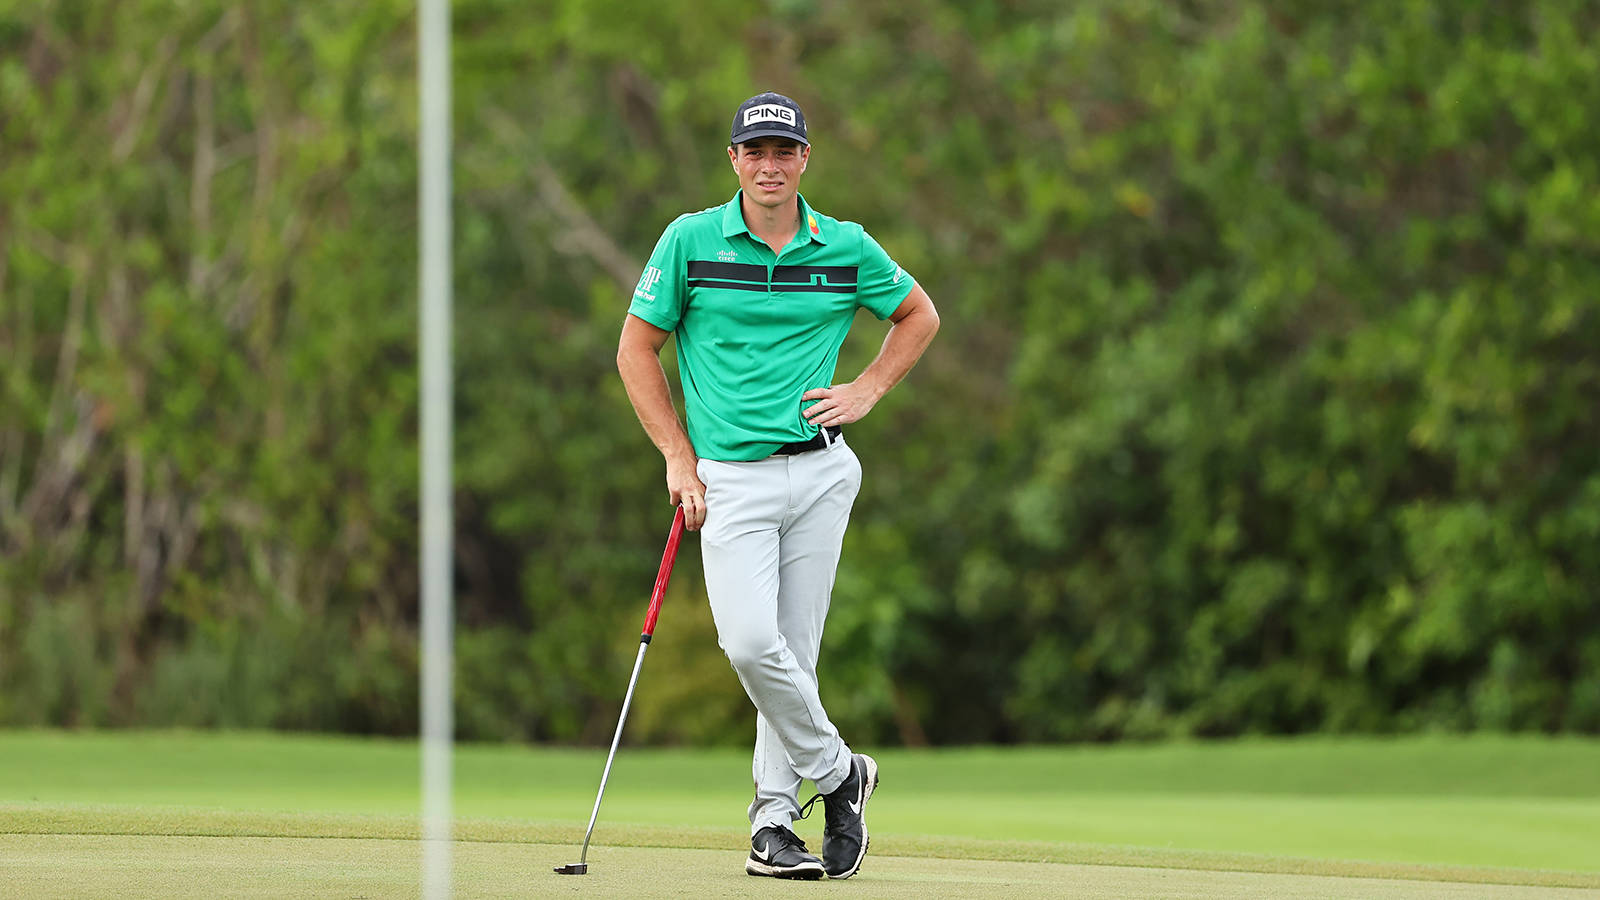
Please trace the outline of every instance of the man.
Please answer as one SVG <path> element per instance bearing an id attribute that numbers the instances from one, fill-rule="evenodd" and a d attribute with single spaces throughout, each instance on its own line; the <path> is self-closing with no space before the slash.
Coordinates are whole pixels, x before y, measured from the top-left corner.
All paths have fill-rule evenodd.
<path id="1" fill-rule="evenodd" d="M 938 330 L 939 316 L 927 295 L 859 225 L 816 213 L 797 192 L 810 152 L 804 115 L 792 99 L 769 91 L 741 103 L 732 125 L 728 155 L 741 189 L 727 204 L 679 217 L 664 231 L 637 285 L 619 343 L 618 369 L 642 426 L 664 456 L 670 501 L 683 507 L 687 528 L 700 531 L 707 591 L 720 643 L 759 714 L 752 770 L 756 791 L 749 813 L 753 839 L 747 873 L 788 878 L 847 878 L 858 872 L 869 844 L 863 811 L 878 782 L 876 761 L 850 751 L 819 700 L 816 661 L 849 512 L 860 485 L 861 465 L 842 437 L 842 426 L 859 420 L 910 370 Z M 832 384 L 838 353 L 858 306 L 893 322 L 878 357 L 852 382 Z M 822 861 L 792 831 L 802 779 L 814 781 L 826 810 Z M 659 355 L 668 335 L 675 335 L 688 429 L 679 423 Z"/>

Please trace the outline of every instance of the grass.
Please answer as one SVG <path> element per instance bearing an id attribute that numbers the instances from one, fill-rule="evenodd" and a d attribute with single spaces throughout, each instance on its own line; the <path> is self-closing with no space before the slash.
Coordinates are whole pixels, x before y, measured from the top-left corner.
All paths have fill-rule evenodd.
<path id="1" fill-rule="evenodd" d="M 834 886 L 873 885 L 869 896 L 989 895 L 1050 896 L 1104 882 L 1104 896 L 1157 896 L 1162 877 L 1182 876 L 1180 893 L 1225 896 L 1385 896 L 1377 885 L 1432 884 L 1424 894 L 1447 894 L 1446 884 L 1505 892 L 1600 886 L 1600 740 L 1484 736 L 1457 738 L 1260 740 L 1144 746 L 882 751 L 883 786 L 871 809 L 873 852 L 861 879 Z M 280 895 L 384 896 L 415 891 L 418 755 L 411 742 L 267 734 L 156 732 L 0 732 L 0 885 L 31 885 L 17 896 L 79 896 L 111 877 L 119 895 L 170 894 L 175 886 L 150 872 L 280 871 L 262 883 Z M 739 870 L 749 789 L 745 751 L 622 748 L 610 781 L 586 879 L 544 879 L 551 866 L 575 860 L 604 758 L 603 751 L 468 745 L 456 748 L 456 809 L 464 894 L 498 897 L 533 878 L 540 894 L 605 890 L 599 882 L 642 868 L 697 873 L 693 885 L 644 880 L 665 897 L 679 886 L 709 896 L 752 889 Z M 801 837 L 820 844 L 816 817 L 802 824 Z M 1359 879 L 1353 893 L 1340 893 L 1340 879 Z"/>

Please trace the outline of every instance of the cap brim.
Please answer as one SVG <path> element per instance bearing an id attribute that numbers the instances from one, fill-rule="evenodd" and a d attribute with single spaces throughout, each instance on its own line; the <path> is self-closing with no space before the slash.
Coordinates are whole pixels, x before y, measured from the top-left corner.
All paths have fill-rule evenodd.
<path id="1" fill-rule="evenodd" d="M 735 145 L 763 137 L 779 137 L 793 140 L 805 146 L 809 146 L 809 141 L 789 130 L 755 128 L 737 135 L 731 140 L 730 145 Z"/>

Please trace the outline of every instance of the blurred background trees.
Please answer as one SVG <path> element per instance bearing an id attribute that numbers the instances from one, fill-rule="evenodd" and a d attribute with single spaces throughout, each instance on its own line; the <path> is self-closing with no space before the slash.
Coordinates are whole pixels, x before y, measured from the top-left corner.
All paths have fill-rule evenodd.
<path id="1" fill-rule="evenodd" d="M 723 202 L 737 188 L 721 149 L 737 102 L 762 89 L 785 91 L 804 105 L 816 146 L 803 190 L 817 209 L 865 224 L 939 304 L 945 328 L 915 373 L 849 434 L 866 467 L 823 652 L 825 700 L 852 742 L 1050 741 L 1270 732 L 1495 729 L 1600 732 L 1600 172 L 1598 8 L 1571 3 L 1366 3 L 1343 9 L 1265 2 L 706 2 L 690 9 L 593 0 L 455 3 L 458 723 L 462 738 L 601 742 L 609 735 L 669 515 L 660 460 L 638 427 L 613 369 L 615 339 L 643 258 L 673 216 Z M 411 3 L 89 2 L 0 6 L 0 724 L 241 726 L 407 733 L 416 727 L 415 45 Z M 629 736 L 663 742 L 747 741 L 748 705 L 715 644 L 692 539 L 680 562 Z M 863 315 L 840 363 L 846 381 L 876 352 L 883 326 Z"/>

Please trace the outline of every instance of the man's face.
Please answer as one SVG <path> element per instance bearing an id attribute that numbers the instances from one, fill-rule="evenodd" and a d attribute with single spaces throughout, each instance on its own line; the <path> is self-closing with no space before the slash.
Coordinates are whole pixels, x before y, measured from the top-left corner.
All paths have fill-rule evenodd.
<path id="1" fill-rule="evenodd" d="M 809 148 L 791 139 L 775 137 L 763 137 L 731 147 L 728 152 L 745 196 L 763 207 L 776 208 L 792 201 L 797 192 L 801 175 L 805 170 L 809 155 Z"/>

